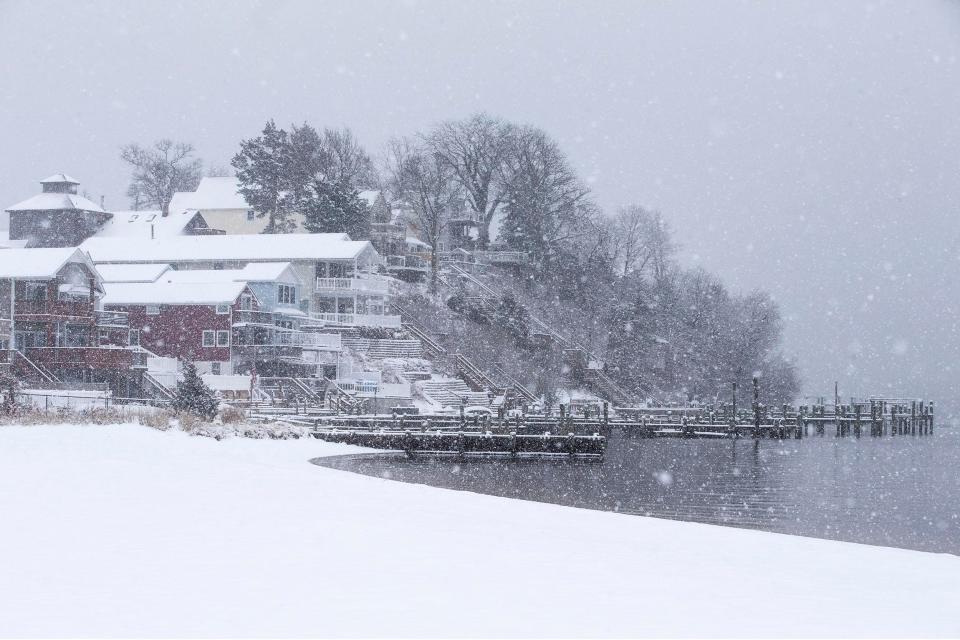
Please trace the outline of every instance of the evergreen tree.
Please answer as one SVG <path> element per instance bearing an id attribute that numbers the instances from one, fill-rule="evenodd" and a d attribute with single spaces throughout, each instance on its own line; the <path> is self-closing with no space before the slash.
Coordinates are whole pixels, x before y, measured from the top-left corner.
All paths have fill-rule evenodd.
<path id="1" fill-rule="evenodd" d="M 214 393 L 202 380 L 193 363 L 186 363 L 184 367 L 184 378 L 178 382 L 171 407 L 174 411 L 190 413 L 208 420 L 212 419 L 217 413 L 219 402 Z"/>
<path id="2" fill-rule="evenodd" d="M 298 203 L 298 207 L 305 217 L 305 228 L 312 233 L 346 232 L 354 240 L 368 239 L 370 235 L 370 211 L 365 202 L 360 199 L 356 189 L 343 179 L 332 181 L 327 180 L 322 177 L 314 177 L 309 183 Z"/>
<path id="3" fill-rule="evenodd" d="M 268 221 L 263 233 L 288 233 L 294 230 L 296 224 L 290 219 L 294 197 L 290 182 L 291 150 L 288 132 L 278 128 L 271 119 L 259 137 L 241 141 L 241 150 L 231 161 L 239 182 L 239 191 L 259 217 L 267 217 Z"/>

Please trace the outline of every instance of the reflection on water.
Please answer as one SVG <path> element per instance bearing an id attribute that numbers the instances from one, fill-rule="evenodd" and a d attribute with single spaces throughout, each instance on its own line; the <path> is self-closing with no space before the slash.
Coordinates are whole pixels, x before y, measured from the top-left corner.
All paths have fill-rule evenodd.
<path id="1" fill-rule="evenodd" d="M 645 439 L 620 435 L 611 438 L 604 463 L 459 461 L 447 459 L 410 460 L 401 455 L 348 456 L 318 460 L 318 464 L 363 474 L 448 488 L 581 507 L 750 528 L 864 543 L 960 554 L 960 431 L 941 428 L 932 437 L 836 438 L 829 436 L 786 441 Z"/>

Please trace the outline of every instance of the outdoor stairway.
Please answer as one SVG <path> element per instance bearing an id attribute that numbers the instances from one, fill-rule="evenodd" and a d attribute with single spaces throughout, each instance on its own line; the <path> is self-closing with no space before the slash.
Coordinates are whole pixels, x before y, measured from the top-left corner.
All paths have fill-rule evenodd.
<path id="1" fill-rule="evenodd" d="M 448 406 L 462 406 L 465 398 L 467 405 L 476 405 L 487 406 L 491 403 L 487 393 L 472 390 L 465 381 L 458 379 L 454 380 L 428 380 L 418 384 L 424 395 L 437 404 Z"/>
<path id="2" fill-rule="evenodd" d="M 54 374 L 41 364 L 30 359 L 20 351 L 14 350 L 15 363 L 13 368 L 14 372 L 20 375 L 26 380 L 33 382 L 48 383 L 59 383 L 60 381 Z"/>
<path id="3" fill-rule="evenodd" d="M 612 401 L 619 404 L 629 403 L 635 400 L 630 393 L 618 385 L 600 370 L 593 368 L 587 368 L 584 372 L 584 381 L 594 390 L 606 395 Z M 533 333 L 542 335 L 566 350 L 578 351 L 583 353 L 587 361 L 596 359 L 590 351 L 574 341 L 567 338 L 556 331 L 547 323 L 530 313 L 527 309 Z M 479 295 L 466 298 L 476 304 L 491 306 L 496 304 L 500 294 L 493 288 L 472 274 L 455 265 L 450 265 L 451 272 L 462 280 L 468 281 L 479 291 Z"/>
<path id="4" fill-rule="evenodd" d="M 324 401 L 323 392 L 312 387 L 307 381 L 313 382 L 310 378 L 306 381 L 291 377 L 261 377 L 259 381 L 260 390 L 266 392 L 275 403 L 298 402 L 303 402 L 314 405 L 322 405 Z"/>
<path id="5" fill-rule="evenodd" d="M 341 340 L 343 346 L 357 353 L 363 353 L 373 359 L 398 358 L 423 358 L 423 348 L 420 341 L 416 339 L 385 339 L 350 337 L 345 337 Z"/>
<path id="6" fill-rule="evenodd" d="M 153 376 L 146 371 L 142 371 L 141 376 L 141 391 L 146 395 L 162 401 L 172 401 L 174 397 L 174 393 Z"/>

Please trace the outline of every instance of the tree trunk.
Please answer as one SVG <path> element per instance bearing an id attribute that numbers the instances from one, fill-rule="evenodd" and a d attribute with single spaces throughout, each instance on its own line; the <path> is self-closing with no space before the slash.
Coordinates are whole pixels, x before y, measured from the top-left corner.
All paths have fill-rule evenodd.
<path id="1" fill-rule="evenodd" d="M 479 220 L 478 225 L 479 234 L 478 239 L 478 247 L 483 250 L 487 249 L 490 241 L 489 232 L 490 221 Z"/>
<path id="2" fill-rule="evenodd" d="M 432 293 L 436 293 L 437 287 L 438 257 L 436 247 L 432 245 L 431 250 L 431 255 L 430 262 L 431 266 L 430 283 L 430 290 Z"/>

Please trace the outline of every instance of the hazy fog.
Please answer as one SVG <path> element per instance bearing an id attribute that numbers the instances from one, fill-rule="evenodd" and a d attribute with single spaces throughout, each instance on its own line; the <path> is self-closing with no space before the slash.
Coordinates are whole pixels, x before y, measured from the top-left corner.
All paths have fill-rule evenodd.
<path id="1" fill-rule="evenodd" d="M 126 170 L 117 157 L 120 144 L 164 137 L 193 141 L 206 161 L 226 166 L 240 138 L 256 134 L 265 120 L 351 126 L 374 153 L 391 137 L 480 110 L 540 125 L 559 138 L 607 210 L 633 201 L 662 210 L 684 244 L 683 259 L 716 271 L 735 289 L 765 288 L 774 293 L 785 311 L 787 350 L 799 356 L 807 390 L 827 394 L 837 378 L 844 394 L 896 392 L 955 402 L 960 359 L 960 5 L 946 2 L 636 3 L 353 2 L 0 2 L 0 208 L 36 193 L 39 179 L 62 170 L 81 180 L 93 199 L 105 194 L 107 207 L 125 207 Z"/>

